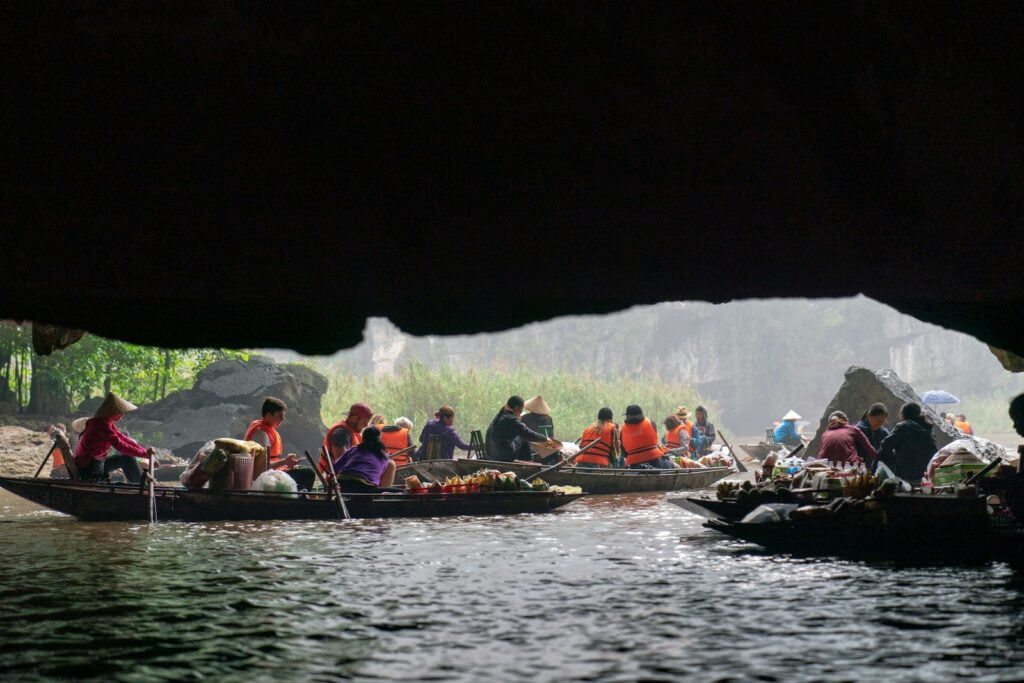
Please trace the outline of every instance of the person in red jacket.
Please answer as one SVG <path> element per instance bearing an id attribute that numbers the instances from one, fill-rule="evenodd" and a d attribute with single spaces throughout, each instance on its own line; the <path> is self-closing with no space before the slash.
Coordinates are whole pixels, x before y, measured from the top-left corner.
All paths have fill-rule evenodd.
<path id="1" fill-rule="evenodd" d="M 253 441 L 265 447 L 268 452 L 271 469 L 292 468 L 300 462 L 295 454 L 283 455 L 283 442 L 277 430 L 285 418 L 287 407 L 283 400 L 272 397 L 266 397 L 262 405 L 261 411 L 262 415 L 261 419 L 252 421 L 246 431 L 243 440 Z"/>
<path id="2" fill-rule="evenodd" d="M 118 429 L 115 425 L 125 413 L 136 410 L 136 406 L 110 392 L 93 417 L 87 421 L 78 443 L 74 458 L 75 463 L 83 479 L 100 479 L 109 475 L 112 471 L 120 469 L 129 483 L 140 483 L 142 474 L 137 458 L 147 457 L 155 453 L 154 449 L 143 447 Z M 116 448 L 119 454 L 108 457 L 111 447 Z"/>
<path id="3" fill-rule="evenodd" d="M 832 462 L 858 464 L 863 463 L 873 463 L 877 458 L 877 452 L 862 430 L 849 424 L 846 414 L 841 411 L 833 411 L 828 418 L 828 426 L 822 437 L 818 458 Z"/>

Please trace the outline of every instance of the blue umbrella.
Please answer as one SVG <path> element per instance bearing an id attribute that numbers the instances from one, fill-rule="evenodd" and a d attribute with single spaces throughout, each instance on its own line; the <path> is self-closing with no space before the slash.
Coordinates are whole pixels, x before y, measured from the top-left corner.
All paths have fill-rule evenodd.
<path id="1" fill-rule="evenodd" d="M 947 391 L 939 390 L 930 390 L 921 395 L 921 398 L 924 403 L 933 404 L 955 404 L 960 402 L 958 398 Z"/>

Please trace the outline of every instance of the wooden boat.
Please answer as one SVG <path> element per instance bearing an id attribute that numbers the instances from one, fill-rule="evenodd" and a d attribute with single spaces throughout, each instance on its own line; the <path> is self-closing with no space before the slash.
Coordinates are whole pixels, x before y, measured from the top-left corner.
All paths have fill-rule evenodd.
<path id="1" fill-rule="evenodd" d="M 1004 517 L 993 517 L 987 513 L 984 497 L 968 498 L 914 494 L 898 494 L 879 502 L 875 509 L 868 512 L 795 519 L 771 523 L 746 523 L 730 519 L 709 519 L 704 526 L 742 540 L 754 543 L 771 551 L 811 556 L 834 556 L 861 559 L 889 559 L 923 561 L 978 561 L 999 560 L 1024 562 L 1024 527 Z"/>
<path id="2" fill-rule="evenodd" d="M 156 490 L 157 516 L 160 521 L 184 521 L 336 519 L 340 516 L 337 500 L 322 493 L 275 494 L 249 491 L 211 491 L 157 486 Z M 537 492 L 490 492 L 455 494 L 415 494 L 395 493 L 343 494 L 346 505 L 352 518 L 439 517 L 473 515 L 496 515 L 547 512 L 571 503 L 584 495 Z M 89 521 L 144 521 L 149 519 L 149 496 L 136 485 L 79 482 L 25 477 L 0 477 L 0 487 L 37 504 Z"/>
<path id="3" fill-rule="evenodd" d="M 763 462 L 769 453 L 778 448 L 777 444 L 770 444 L 763 442 L 755 444 L 738 444 L 738 448 L 745 452 L 752 458 L 759 462 Z"/>
<path id="4" fill-rule="evenodd" d="M 552 485 L 578 486 L 587 493 L 596 494 L 644 493 L 702 489 L 733 473 L 732 469 L 726 467 L 693 469 L 655 470 L 607 469 L 576 467 L 565 467 L 541 476 L 543 480 Z M 400 469 L 395 481 L 414 474 L 427 481 L 443 480 L 450 476 L 471 474 L 481 469 L 496 469 L 503 472 L 511 471 L 522 477 L 528 477 L 550 466 L 531 463 L 516 463 L 471 459 L 455 459 L 451 460 L 428 460 L 410 464 Z"/>
<path id="5" fill-rule="evenodd" d="M 667 497 L 667 501 L 678 506 L 687 511 L 702 517 L 710 519 L 739 520 L 755 509 L 760 503 L 745 502 L 741 503 L 735 500 L 720 500 L 712 494 L 702 493 L 693 495 L 671 496 Z"/>

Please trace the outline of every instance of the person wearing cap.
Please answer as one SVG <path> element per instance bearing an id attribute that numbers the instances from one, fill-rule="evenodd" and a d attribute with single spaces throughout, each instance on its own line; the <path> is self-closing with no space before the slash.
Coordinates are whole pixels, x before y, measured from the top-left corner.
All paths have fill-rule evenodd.
<path id="1" fill-rule="evenodd" d="M 657 429 L 652 421 L 645 417 L 640 406 L 636 405 L 629 405 L 626 409 L 624 422 L 620 430 L 621 442 L 625 455 L 627 468 L 636 469 L 673 469 L 678 468 L 665 453 L 658 441 Z"/>
<path id="2" fill-rule="evenodd" d="M 894 428 L 889 436 L 884 440 L 878 453 L 878 462 L 883 463 L 900 478 L 914 485 L 918 484 L 924 475 L 929 462 L 938 449 L 932 434 L 933 424 L 922 412 L 921 405 L 910 402 L 903 405 L 900 410 L 901 420 Z"/>
<path id="3" fill-rule="evenodd" d="M 434 419 L 426 422 L 419 436 L 420 445 L 415 454 L 415 460 L 421 461 L 426 459 L 428 447 L 431 437 L 438 437 L 440 441 L 440 450 L 438 454 L 438 459 L 453 459 L 455 447 L 469 452 L 471 446 L 465 442 L 453 426 L 455 415 L 455 410 L 445 403 L 434 413 Z"/>
<path id="4" fill-rule="evenodd" d="M 266 397 L 261 408 L 262 417 L 250 423 L 243 437 L 244 440 L 258 443 L 266 448 L 269 457 L 269 461 L 271 469 L 291 468 L 299 463 L 298 457 L 294 454 L 283 455 L 283 442 L 277 430 L 284 420 L 287 408 L 285 403 L 280 399 L 272 397 Z"/>
<path id="5" fill-rule="evenodd" d="M 155 453 L 154 449 L 142 446 L 119 430 L 115 425 L 127 412 L 134 411 L 138 407 L 109 392 L 106 398 L 97 410 L 93 418 L 88 419 L 75 451 L 74 461 L 82 479 L 99 479 L 107 477 L 111 472 L 120 469 L 129 483 L 140 483 L 142 474 L 137 458 L 147 457 Z M 115 447 L 120 454 L 108 456 L 111 447 Z"/>
<path id="6" fill-rule="evenodd" d="M 864 462 L 869 464 L 875 461 L 877 453 L 868 440 L 867 436 L 858 428 L 849 424 L 846 414 L 841 411 L 834 411 L 829 415 L 827 429 L 822 435 L 818 458 L 832 462 L 858 464 Z"/>
<path id="7" fill-rule="evenodd" d="M 369 406 L 363 403 L 356 403 L 351 406 L 345 419 L 337 422 L 329 429 L 325 437 L 324 446 L 333 458 L 337 458 L 350 448 L 360 443 L 362 430 L 367 426 L 373 414 Z"/>
<path id="8" fill-rule="evenodd" d="M 716 438 L 716 431 L 713 423 L 709 422 L 706 408 L 702 405 L 698 405 L 695 409 L 695 421 L 693 424 L 693 438 L 691 442 L 691 447 L 697 457 L 705 455 L 711 451 L 711 447 Z"/>
<path id="9" fill-rule="evenodd" d="M 585 446 L 597 440 L 598 442 L 576 458 L 574 462 L 577 466 L 583 467 L 602 468 L 616 467 L 620 465 L 621 451 L 620 431 L 617 424 L 613 422 L 613 412 L 609 407 L 604 407 L 599 410 L 596 421 L 583 430 L 580 442 L 580 446 Z"/>
<path id="10" fill-rule="evenodd" d="M 404 416 L 396 419 L 394 425 L 385 425 L 378 427 L 381 432 L 381 439 L 389 456 L 395 463 L 397 468 L 411 463 L 413 459 L 409 451 L 397 456 L 395 454 L 410 448 L 414 445 L 411 433 L 413 426 L 411 420 Z"/>
<path id="11" fill-rule="evenodd" d="M 783 417 L 781 423 L 774 429 L 774 438 L 776 443 L 780 443 L 790 448 L 800 445 L 802 443 L 802 439 L 796 428 L 796 420 L 801 419 L 801 416 L 791 409 Z"/>
<path id="12" fill-rule="evenodd" d="M 341 490 L 347 493 L 374 493 L 392 486 L 397 468 L 394 462 L 388 458 L 385 446 L 380 438 L 381 430 L 371 425 L 361 431 L 359 443 L 347 450 L 334 461 L 334 468 Z"/>
<path id="13" fill-rule="evenodd" d="M 498 412 L 488 427 L 485 440 L 488 459 L 505 462 L 511 462 L 517 460 L 532 460 L 529 443 L 543 443 L 552 448 L 559 448 L 559 442 L 527 427 L 520 419 L 525 403 L 521 397 L 514 395 L 509 398 L 506 403 Z"/>

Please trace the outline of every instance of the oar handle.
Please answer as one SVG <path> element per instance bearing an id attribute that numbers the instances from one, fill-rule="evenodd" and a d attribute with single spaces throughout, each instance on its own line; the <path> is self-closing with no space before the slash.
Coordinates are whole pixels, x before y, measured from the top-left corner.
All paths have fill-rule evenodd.
<path id="1" fill-rule="evenodd" d="M 321 483 L 325 492 L 329 489 L 328 485 L 326 481 L 322 475 L 317 465 L 308 451 L 307 449 L 304 454 L 308 463 Z"/>
<path id="2" fill-rule="evenodd" d="M 53 442 L 48 452 L 35 473 L 34 478 L 38 478 L 46 464 L 49 460 L 53 452 L 57 447 L 57 438 L 59 437 L 54 437 Z"/>
<path id="3" fill-rule="evenodd" d="M 595 439 L 570 457 L 565 457 L 558 463 L 548 468 L 535 473 L 524 479 L 527 483 L 540 476 L 559 469 L 582 454 L 590 448 L 601 442 L 601 439 Z"/>
<path id="4" fill-rule="evenodd" d="M 409 446 L 392 454 L 388 455 L 389 460 L 399 456 L 411 451 L 415 450 L 416 446 Z"/>
<path id="5" fill-rule="evenodd" d="M 340 510 L 344 519 L 349 520 L 350 516 L 343 498 L 339 483 L 334 468 L 332 455 L 327 447 L 323 446 L 324 457 L 327 462 L 331 479 L 333 482 L 333 488 L 338 500 Z"/>
<path id="6" fill-rule="evenodd" d="M 729 449 L 733 462 L 736 466 L 738 473 L 743 473 L 748 471 L 745 465 L 739 461 L 739 457 L 736 452 L 731 446 L 722 431 L 718 430 L 718 435 L 721 436 L 723 443 Z"/>

